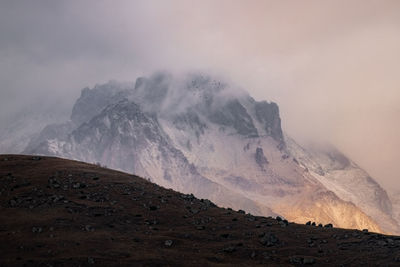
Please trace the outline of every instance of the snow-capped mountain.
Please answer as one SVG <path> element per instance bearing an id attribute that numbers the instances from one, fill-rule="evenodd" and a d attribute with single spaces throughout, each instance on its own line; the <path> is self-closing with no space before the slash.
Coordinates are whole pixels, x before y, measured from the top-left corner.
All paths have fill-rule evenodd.
<path id="1" fill-rule="evenodd" d="M 139 78 L 134 85 L 113 82 L 90 89 L 84 89 L 74 107 L 70 121 L 60 125 L 50 125 L 43 130 L 42 134 L 32 140 L 24 152 L 58 156 L 90 162 L 98 162 L 109 167 L 133 173 L 148 178 L 162 186 L 210 199 L 221 205 L 249 211 L 255 214 L 272 215 L 279 214 L 290 220 L 303 223 L 309 220 L 321 223 L 332 223 L 338 227 L 365 229 L 373 231 L 399 232 L 397 223 L 392 217 L 391 204 L 384 190 L 360 168 L 340 154 L 309 152 L 303 149 L 292 140 L 283 136 L 277 103 L 257 102 L 244 91 L 207 75 L 189 74 L 183 77 L 175 77 L 169 74 L 158 73 L 148 78 Z"/>

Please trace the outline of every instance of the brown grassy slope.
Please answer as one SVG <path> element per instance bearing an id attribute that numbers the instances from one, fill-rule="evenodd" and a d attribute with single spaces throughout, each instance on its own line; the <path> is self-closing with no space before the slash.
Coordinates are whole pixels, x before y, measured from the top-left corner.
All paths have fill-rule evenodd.
<path id="1" fill-rule="evenodd" d="M 274 266 L 313 264 L 317 266 L 341 265 L 352 266 L 369 265 L 400 266 L 400 237 L 387 236 L 353 230 L 318 227 L 279 222 L 275 219 L 254 216 L 216 207 L 210 202 L 162 188 L 139 177 L 85 163 L 56 158 L 15 155 L 0 155 L 0 266 L 103 266 L 122 265 L 129 266 L 188 266 L 219 266 L 268 264 Z"/>

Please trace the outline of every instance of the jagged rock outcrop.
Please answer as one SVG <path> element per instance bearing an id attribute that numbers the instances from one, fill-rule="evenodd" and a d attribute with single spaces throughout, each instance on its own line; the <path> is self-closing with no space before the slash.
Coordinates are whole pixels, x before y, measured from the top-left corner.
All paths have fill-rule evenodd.
<path id="1" fill-rule="evenodd" d="M 233 100 L 226 103 L 223 107 L 214 110 L 214 112 L 208 115 L 209 120 L 214 123 L 222 126 L 231 127 L 237 131 L 237 134 L 248 137 L 258 137 L 258 132 L 256 128 L 253 123 L 251 116 L 247 112 L 247 111 L 238 100 Z"/>
<path id="2" fill-rule="evenodd" d="M 272 136 L 276 141 L 281 142 L 283 141 L 283 134 L 281 126 L 281 120 L 279 114 L 279 108 L 277 104 L 272 102 L 270 103 L 263 101 L 261 102 L 256 102 L 254 107 L 255 109 L 255 114 L 258 121 L 261 122 L 267 134 Z"/>
<path id="3" fill-rule="evenodd" d="M 76 102 L 72 110 L 71 121 L 78 126 L 83 123 L 88 121 L 103 110 L 107 106 L 114 103 L 126 98 L 129 94 L 131 85 L 129 84 L 121 84 L 117 82 L 112 81 L 103 85 L 97 85 L 92 89 L 86 88 L 82 89 L 81 96 Z"/>
<path id="4" fill-rule="evenodd" d="M 263 169 L 266 164 L 268 164 L 268 161 L 264 154 L 263 149 L 259 147 L 256 148 L 255 159 L 256 161 L 259 166 Z"/>

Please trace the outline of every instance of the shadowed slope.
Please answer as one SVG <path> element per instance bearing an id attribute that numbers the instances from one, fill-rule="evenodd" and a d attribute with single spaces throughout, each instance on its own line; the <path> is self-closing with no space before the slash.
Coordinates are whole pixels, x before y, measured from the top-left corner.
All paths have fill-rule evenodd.
<path id="1" fill-rule="evenodd" d="M 200 200 L 191 195 L 185 195 L 158 186 L 139 177 L 85 163 L 55 158 L 27 156 L 1 155 L 0 160 L 0 247 L 0 266 L 38 265 L 68 266 L 87 265 L 105 266 L 116 265 L 173 265 L 218 266 L 267 264 L 280 266 L 305 264 L 330 265 L 346 264 L 356 266 L 361 264 L 394 265 L 400 260 L 400 238 L 350 230 L 300 225 L 274 219 L 255 216 L 217 207 L 208 200 Z"/>

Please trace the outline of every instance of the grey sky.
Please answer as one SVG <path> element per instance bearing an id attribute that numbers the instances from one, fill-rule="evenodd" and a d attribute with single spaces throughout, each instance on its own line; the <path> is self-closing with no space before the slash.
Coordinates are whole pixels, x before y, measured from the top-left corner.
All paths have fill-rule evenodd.
<path id="1" fill-rule="evenodd" d="M 147 75 L 156 70 L 180 71 L 198 69 L 223 74 L 245 88 L 256 98 L 276 101 L 280 106 L 285 130 L 299 139 L 326 139 L 335 144 L 387 187 L 400 189 L 399 177 L 400 165 L 396 163 L 400 156 L 400 1 L 394 1 L 343 0 L 321 1 L 119 1 L 3 1 L 0 6 L 0 122 L 15 110 L 32 103 L 55 103 L 66 110 L 78 96 L 81 88 L 110 80 L 133 81 L 140 75 Z"/>

